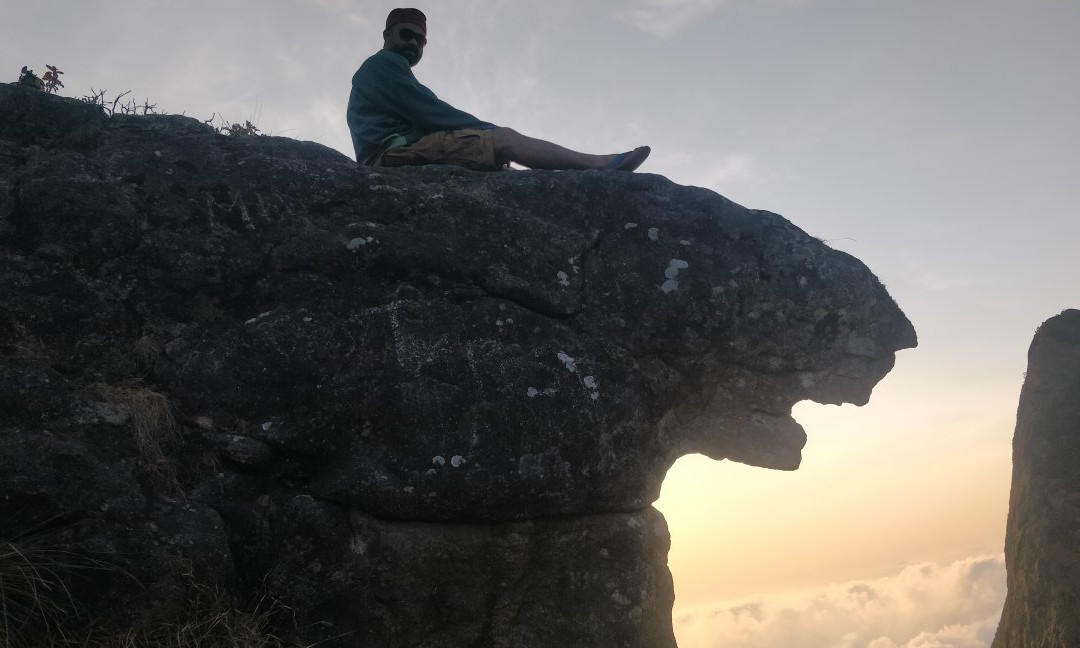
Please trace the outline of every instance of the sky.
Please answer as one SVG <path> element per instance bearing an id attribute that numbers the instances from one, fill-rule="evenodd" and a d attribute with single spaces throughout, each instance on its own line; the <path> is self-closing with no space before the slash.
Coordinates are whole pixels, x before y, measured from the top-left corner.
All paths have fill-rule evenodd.
<path id="1" fill-rule="evenodd" d="M 707 188 L 748 207 L 778 212 L 805 231 L 861 259 L 883 282 L 919 331 L 919 348 L 902 352 L 865 407 L 798 404 L 794 412 L 809 434 L 802 467 L 788 474 L 689 456 L 671 468 L 659 503 L 673 535 L 670 563 L 676 587 L 675 628 L 681 648 L 746 647 L 973 648 L 988 645 L 1004 598 L 1003 547 L 1011 465 L 1011 438 L 1029 341 L 1040 322 L 1080 302 L 1074 251 L 1080 241 L 1080 0 L 435 0 L 425 6 L 430 40 L 415 74 L 443 99 L 486 120 L 587 152 L 612 153 L 649 143 L 654 152 L 640 171 Z M 42 73 L 48 63 L 64 70 L 62 95 L 80 97 L 100 89 L 151 101 L 159 111 L 253 123 L 265 133 L 318 142 L 352 156 L 344 114 L 351 74 L 379 46 L 384 17 L 398 3 L 379 0 L 125 0 L 6 0 L 0 10 L 0 74 L 14 82 L 23 64 Z"/>

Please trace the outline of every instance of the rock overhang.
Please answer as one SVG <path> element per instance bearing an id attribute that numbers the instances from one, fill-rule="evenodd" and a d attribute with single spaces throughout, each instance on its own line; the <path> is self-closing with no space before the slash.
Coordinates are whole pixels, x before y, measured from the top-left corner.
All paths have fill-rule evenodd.
<path id="1" fill-rule="evenodd" d="M 206 435 L 250 438 L 269 447 L 258 468 L 311 494 L 389 518 L 494 520 L 644 508 L 657 497 L 664 474 L 678 456 L 694 452 L 772 468 L 797 468 L 806 435 L 789 414 L 799 400 L 863 404 L 900 349 L 916 345 L 914 329 L 872 273 L 857 259 L 828 247 L 776 214 L 744 208 L 706 189 L 682 187 L 656 175 L 591 172 L 513 172 L 485 174 L 449 168 L 365 169 L 326 147 L 279 138 L 221 136 L 194 120 L 176 117 L 102 118 L 46 97 L 6 95 L 0 107 L 52 115 L 3 130 L 11 152 L 2 168 L 7 197 L 0 204 L 0 242 L 24 256 L 7 262 L 21 272 L 29 257 L 50 259 L 58 281 L 68 281 L 82 330 L 71 344 L 89 359 L 113 357 L 146 335 L 161 349 L 148 380 L 188 417 L 212 422 Z"/>

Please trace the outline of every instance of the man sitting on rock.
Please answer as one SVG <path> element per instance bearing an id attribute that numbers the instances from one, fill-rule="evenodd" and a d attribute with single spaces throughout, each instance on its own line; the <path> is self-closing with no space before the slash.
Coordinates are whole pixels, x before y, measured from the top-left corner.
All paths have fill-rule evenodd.
<path id="1" fill-rule="evenodd" d="M 419 9 L 398 9 L 391 10 L 386 22 L 383 49 L 367 59 L 353 76 L 347 118 L 358 162 L 363 165 L 394 167 L 409 165 L 450 164 L 478 170 L 498 170 L 513 162 L 532 169 L 600 169 L 632 171 L 642 164 L 651 151 L 646 145 L 625 153 L 602 155 L 584 154 L 483 121 L 438 99 L 433 92 L 417 81 L 410 68 L 420 61 L 426 41 L 426 17 Z"/>

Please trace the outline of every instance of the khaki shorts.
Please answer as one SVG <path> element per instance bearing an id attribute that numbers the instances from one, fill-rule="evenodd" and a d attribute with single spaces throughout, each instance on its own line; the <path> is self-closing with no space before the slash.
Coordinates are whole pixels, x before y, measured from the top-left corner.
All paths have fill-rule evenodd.
<path id="1" fill-rule="evenodd" d="M 475 170 L 496 170 L 501 166 L 496 164 L 491 129 L 463 129 L 461 130 L 429 133 L 410 145 L 392 148 L 384 153 L 379 164 L 385 167 L 394 167 L 411 165 L 444 164 L 456 165 Z"/>

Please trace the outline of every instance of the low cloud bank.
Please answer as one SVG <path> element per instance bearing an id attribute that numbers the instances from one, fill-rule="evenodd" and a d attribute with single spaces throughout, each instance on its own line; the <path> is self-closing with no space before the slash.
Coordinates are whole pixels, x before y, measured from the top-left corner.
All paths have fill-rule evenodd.
<path id="1" fill-rule="evenodd" d="M 675 632 L 680 648 L 987 648 L 993 638 L 1006 595 L 1004 555 L 971 557 L 948 564 L 925 563 L 910 566 L 894 577 L 837 584 L 811 590 L 761 597 L 708 609 L 699 609 L 680 614 L 675 618 Z"/>

